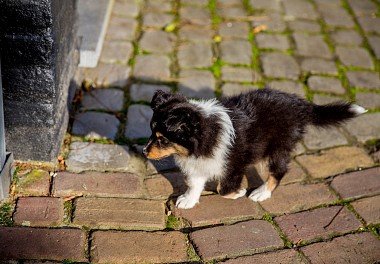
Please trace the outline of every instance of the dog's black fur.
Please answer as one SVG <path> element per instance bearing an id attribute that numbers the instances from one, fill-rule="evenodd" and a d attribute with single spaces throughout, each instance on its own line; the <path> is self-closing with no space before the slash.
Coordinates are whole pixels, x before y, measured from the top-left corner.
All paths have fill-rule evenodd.
<path id="1" fill-rule="evenodd" d="M 235 140 L 228 153 L 226 174 L 221 178 L 219 193 L 225 195 L 234 192 L 240 188 L 243 176 L 248 165 L 265 158 L 269 159 L 269 170 L 278 183 L 288 170 L 287 166 L 290 160 L 291 152 L 302 138 L 307 124 L 325 127 L 336 125 L 357 115 L 350 103 L 339 102 L 321 106 L 309 102 L 295 95 L 266 88 L 235 96 L 223 98 L 219 102 L 227 109 L 235 130 Z M 151 124 L 152 136 L 145 150 L 147 154 L 153 145 L 163 148 L 174 143 L 184 147 L 188 151 L 187 155 L 202 156 L 207 157 L 211 155 L 222 128 L 218 123 L 216 116 L 205 117 L 199 109 L 182 95 L 157 91 L 152 100 L 151 105 L 154 112 Z M 158 138 L 155 132 L 159 132 L 162 137 Z"/>

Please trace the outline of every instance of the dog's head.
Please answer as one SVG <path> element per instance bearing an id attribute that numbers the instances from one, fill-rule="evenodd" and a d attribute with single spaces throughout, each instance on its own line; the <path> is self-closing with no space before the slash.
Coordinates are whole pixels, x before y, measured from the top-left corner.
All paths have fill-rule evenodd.
<path id="1" fill-rule="evenodd" d="M 202 118 L 202 116 L 198 109 L 187 100 L 184 96 L 158 90 L 154 95 L 151 102 L 151 107 L 154 111 L 150 126 L 151 126 L 152 134 L 148 142 L 144 148 L 143 152 L 146 157 L 157 160 L 172 155 L 188 156 L 196 153 L 199 140 L 199 135 Z"/>

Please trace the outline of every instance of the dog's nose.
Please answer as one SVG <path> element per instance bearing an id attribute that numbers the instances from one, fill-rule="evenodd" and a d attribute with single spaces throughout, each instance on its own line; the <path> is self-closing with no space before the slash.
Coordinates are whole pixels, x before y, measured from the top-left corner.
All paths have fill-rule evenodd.
<path id="1" fill-rule="evenodd" d="M 145 146 L 142 151 L 143 155 L 146 157 L 148 153 L 147 150 L 147 149 Z"/>

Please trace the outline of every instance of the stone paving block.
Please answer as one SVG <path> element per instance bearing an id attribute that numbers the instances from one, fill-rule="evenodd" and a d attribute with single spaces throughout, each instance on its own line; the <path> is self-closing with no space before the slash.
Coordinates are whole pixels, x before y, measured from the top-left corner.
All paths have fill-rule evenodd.
<path id="1" fill-rule="evenodd" d="M 263 26 L 261 25 L 265 26 L 267 31 L 274 32 L 284 32 L 286 29 L 286 24 L 281 14 L 277 13 L 270 12 L 264 19 L 258 19 L 257 21 L 253 21 L 253 22 L 254 27 Z"/>
<path id="2" fill-rule="evenodd" d="M 376 167 L 378 168 L 373 168 L 360 171 L 353 172 L 341 175 L 337 177 L 332 181 L 331 186 L 333 188 L 338 192 L 343 199 L 350 198 L 359 197 L 367 195 L 372 195 L 380 193 L 380 167 Z"/>
<path id="3" fill-rule="evenodd" d="M 377 7 L 375 3 L 370 1 L 371 0 L 364 0 L 358 1 L 350 0 L 348 1 L 350 6 L 353 10 L 357 17 L 358 16 L 372 16 L 376 11 Z"/>
<path id="4" fill-rule="evenodd" d="M 352 234 L 336 238 L 331 241 L 313 244 L 302 248 L 301 250 L 311 262 L 316 264 L 329 263 L 376 263 L 380 258 L 380 240 L 379 240 L 369 233 L 361 233 L 359 234 Z M 328 252 L 328 254 L 321 254 L 321 252 Z"/>
<path id="5" fill-rule="evenodd" d="M 235 21 L 231 22 L 224 22 L 220 24 L 219 25 L 219 34 L 223 37 L 230 37 L 247 39 L 248 38 L 248 34 L 250 30 L 249 24 L 246 22 L 242 22 Z"/>
<path id="6" fill-rule="evenodd" d="M 344 45 L 348 45 L 357 46 L 361 45 L 362 41 L 363 41 L 359 33 L 354 30 L 339 30 L 331 33 L 331 37 L 335 43 L 335 44 Z"/>
<path id="7" fill-rule="evenodd" d="M 144 161 L 133 154 L 127 146 L 82 142 L 73 142 L 70 146 L 70 152 L 66 162 L 67 170 L 72 172 L 79 173 L 85 171 L 96 171 L 105 172 L 109 171 L 118 172 L 124 172 L 139 173 L 144 170 L 145 166 Z"/>
<path id="8" fill-rule="evenodd" d="M 246 17 L 247 15 L 247 11 L 241 6 L 234 6 L 226 7 L 222 6 L 217 9 L 217 12 L 221 17 L 229 19 L 241 19 Z"/>
<path id="9" fill-rule="evenodd" d="M 169 57 L 162 55 L 146 55 L 142 56 L 137 56 L 134 68 L 134 76 L 139 79 L 143 80 L 154 81 L 161 81 L 170 79 L 170 61 Z"/>
<path id="10" fill-rule="evenodd" d="M 336 78 L 331 77 L 317 76 L 311 76 L 308 80 L 308 85 L 312 90 L 322 92 L 328 92 L 338 94 L 344 94 L 347 92 L 346 91 L 342 85 L 340 80 Z"/>
<path id="11" fill-rule="evenodd" d="M 251 45 L 248 41 L 238 40 L 225 40 L 220 43 L 220 45 L 222 60 L 228 63 L 235 64 L 241 64 L 250 65 L 251 63 L 252 53 L 252 49 Z"/>
<path id="12" fill-rule="evenodd" d="M 265 34 L 258 34 L 256 37 L 256 41 L 259 48 L 264 49 L 270 49 L 285 50 L 290 49 L 290 44 L 288 39 L 287 36 L 283 35 Z"/>
<path id="13" fill-rule="evenodd" d="M 337 75 L 338 73 L 337 67 L 333 61 L 321 59 L 319 58 L 304 58 L 301 63 L 301 67 L 302 71 L 307 72 L 309 72 L 313 74 L 328 74 Z"/>
<path id="14" fill-rule="evenodd" d="M 215 81 L 214 77 L 211 72 L 207 71 L 197 70 L 183 70 L 180 72 L 179 85 L 179 91 L 186 96 L 196 98 L 212 98 L 215 96 L 214 93 Z"/>
<path id="15" fill-rule="evenodd" d="M 286 16 L 292 18 L 314 19 L 318 19 L 318 15 L 315 11 L 311 3 L 307 2 L 308 1 L 296 0 L 288 0 L 283 2 Z"/>
<path id="16" fill-rule="evenodd" d="M 129 66 L 122 65 L 118 64 L 106 64 L 99 62 L 96 68 L 87 68 L 83 69 L 82 74 L 84 80 L 90 83 L 94 84 L 98 87 L 125 87 L 128 82 L 130 70 L 131 70 Z"/>
<path id="17" fill-rule="evenodd" d="M 360 17 L 359 16 L 358 21 L 363 30 L 367 32 L 373 32 L 379 34 L 380 32 L 380 19 L 379 17 L 375 17 L 372 16 L 368 17 Z"/>
<path id="18" fill-rule="evenodd" d="M 49 195 L 50 181 L 50 177 L 49 172 L 37 169 L 32 169 L 34 170 L 29 170 L 24 173 L 22 172 L 17 173 L 18 180 L 15 184 L 14 194 L 18 196 L 45 196 Z"/>
<path id="19" fill-rule="evenodd" d="M 243 220 L 251 218 L 259 219 L 263 216 L 263 212 L 257 203 L 253 203 L 252 201 L 245 197 L 240 198 L 235 200 L 223 198 L 221 195 L 209 195 L 200 197 L 200 203 L 191 209 L 179 209 L 175 208 L 174 212 L 175 216 L 184 218 L 189 222 L 192 227 L 197 227 L 201 226 L 235 222 L 239 220 Z"/>
<path id="20" fill-rule="evenodd" d="M 101 54 L 100 61 L 107 63 L 122 63 L 126 64 L 128 61 L 133 50 L 133 46 L 130 42 L 122 41 L 106 41 L 103 45 L 103 46 Z"/>
<path id="21" fill-rule="evenodd" d="M 302 56 L 313 57 L 317 57 L 329 59 L 333 57 L 327 45 L 324 41 L 322 35 L 310 35 L 303 33 L 294 33 L 293 35 L 296 45 L 296 53 Z"/>
<path id="22" fill-rule="evenodd" d="M 68 172 L 58 172 L 54 178 L 53 191 L 53 195 L 58 197 L 81 196 L 90 196 L 113 197 L 127 197 L 131 198 L 141 196 L 142 189 L 138 175 L 127 173 L 111 173 L 89 172 L 85 172 L 80 174 L 76 174 Z"/>
<path id="23" fill-rule="evenodd" d="M 341 1 L 339 0 L 316 0 L 314 1 L 319 9 L 330 8 L 337 8 L 341 7 Z"/>
<path id="24" fill-rule="evenodd" d="M 356 93 L 356 102 L 360 105 L 367 109 L 369 109 L 380 108 L 380 94 L 374 93 L 365 93 L 360 92 Z"/>
<path id="25" fill-rule="evenodd" d="M 376 224 L 380 223 L 380 196 L 375 196 L 373 197 L 365 198 L 351 203 L 357 213 L 365 220 L 367 224 Z"/>
<path id="26" fill-rule="evenodd" d="M 191 24 L 206 25 L 210 25 L 211 23 L 210 15 L 206 8 L 202 7 L 188 6 L 182 6 L 180 10 L 180 16 L 183 21 Z"/>
<path id="27" fill-rule="evenodd" d="M 333 96 L 321 95 L 315 94 L 313 97 L 313 102 L 320 105 L 327 104 L 335 102 L 343 100 L 341 99 L 343 98 Z"/>
<path id="28" fill-rule="evenodd" d="M 91 91 L 86 93 L 85 93 L 81 102 L 82 109 L 87 110 L 95 110 L 117 111 L 121 111 L 123 107 L 124 101 L 124 93 L 122 90 L 114 89 L 95 89 Z"/>
<path id="29" fill-rule="evenodd" d="M 61 261 L 64 259 L 69 259 L 73 261 L 87 262 L 88 260 L 85 255 L 85 250 L 87 247 L 86 235 L 84 231 L 77 229 L 68 228 L 62 229 L 30 228 L 20 227 L 0 227 L 0 259 L 24 259 L 45 260 L 47 259 Z"/>
<path id="30" fill-rule="evenodd" d="M 16 208 L 13 217 L 14 223 L 18 225 L 29 226 L 50 226 L 59 225 L 63 218 L 63 201 L 58 198 L 46 197 L 22 197 L 18 199 Z"/>
<path id="31" fill-rule="evenodd" d="M 318 184 L 304 185 L 297 183 L 291 184 L 277 187 L 275 191 L 272 193 L 272 197 L 269 199 L 260 203 L 266 211 L 268 211 L 273 214 L 284 214 L 306 210 L 319 205 L 334 202 L 336 198 L 329 190 L 325 184 Z"/>
<path id="32" fill-rule="evenodd" d="M 333 127 L 325 129 L 312 126 L 307 127 L 307 132 L 304 137 L 304 142 L 306 146 L 310 149 L 321 149 L 348 144 L 348 142 L 346 138 L 341 134 L 337 128 Z"/>
<path id="33" fill-rule="evenodd" d="M 179 31 L 178 34 L 180 38 L 180 39 L 189 41 L 193 42 L 202 41 L 206 42 L 210 42 L 212 41 L 213 31 L 209 28 L 211 27 L 204 26 L 200 27 L 196 25 L 183 25 Z"/>
<path id="34" fill-rule="evenodd" d="M 211 44 L 202 42 L 198 42 L 196 43 L 191 43 L 184 45 L 178 46 L 178 62 L 181 68 L 208 67 L 212 65 L 212 60 L 213 56 L 212 51 Z"/>
<path id="35" fill-rule="evenodd" d="M 258 264 L 279 263 L 284 264 L 298 264 L 305 263 L 301 261 L 300 257 L 297 256 L 297 252 L 294 250 L 286 249 L 288 250 L 281 250 L 273 252 L 261 254 L 254 255 L 252 256 L 240 257 L 235 259 L 231 259 L 222 263 L 229 264 L 249 264 L 253 263 Z"/>
<path id="36" fill-rule="evenodd" d="M 322 238 L 328 239 L 330 235 L 344 234 L 348 232 L 357 230 L 361 225 L 360 221 L 356 218 L 354 214 L 341 206 L 331 206 L 333 207 L 319 208 L 311 211 L 307 211 L 289 215 L 286 215 L 275 218 L 275 220 L 288 238 L 294 243 L 299 243 L 302 241 L 311 241 Z"/>
<path id="37" fill-rule="evenodd" d="M 256 9 L 263 10 L 268 10 L 281 11 L 281 5 L 279 1 L 275 0 L 251 0 L 249 1 L 252 7 L 256 10 Z"/>
<path id="38" fill-rule="evenodd" d="M 137 1 L 132 1 L 116 0 L 114 3 L 112 13 L 114 14 L 112 15 L 122 16 L 126 16 L 135 17 L 138 15 L 139 11 L 139 2 Z"/>
<path id="39" fill-rule="evenodd" d="M 368 36 L 368 39 L 369 43 L 373 50 L 377 59 L 380 59 L 380 36 L 372 35 L 373 36 Z"/>
<path id="40" fill-rule="evenodd" d="M 298 31 L 302 32 L 319 33 L 321 30 L 320 25 L 316 22 L 315 21 L 301 20 L 293 20 L 295 21 L 290 21 L 288 22 L 289 28 L 296 32 Z"/>
<path id="41" fill-rule="evenodd" d="M 283 81 L 273 81 L 269 82 L 268 87 L 285 92 L 295 94 L 301 97 L 305 97 L 305 92 L 301 83 L 293 81 L 285 80 Z"/>
<path id="42" fill-rule="evenodd" d="M 149 0 L 145 2 L 145 9 L 149 11 L 156 12 L 166 12 L 171 11 L 172 7 L 170 2 L 164 0 L 160 1 L 154 0 Z"/>
<path id="43" fill-rule="evenodd" d="M 239 6 L 241 5 L 241 1 L 237 0 L 221 0 L 217 2 L 217 7 L 222 6 Z M 190 1 L 192 0 L 187 0 Z M 207 0 L 203 0 L 205 1 Z"/>
<path id="44" fill-rule="evenodd" d="M 148 138 L 151 134 L 150 123 L 153 113 L 152 109 L 148 106 L 144 105 L 140 105 L 134 104 L 136 105 L 131 105 L 128 109 L 126 129 L 125 132 L 125 136 L 132 139 L 143 138 Z"/>
<path id="45" fill-rule="evenodd" d="M 137 20 L 133 18 L 127 17 L 115 16 L 111 16 L 106 35 L 106 40 L 133 40 L 135 36 L 135 32 L 137 27 Z"/>
<path id="46" fill-rule="evenodd" d="M 75 203 L 75 210 L 73 218 L 73 224 L 77 225 L 100 228 L 145 229 L 151 230 L 158 229 L 164 229 L 166 221 L 164 201 L 157 201 L 134 199 L 104 198 L 78 198 Z"/>
<path id="47" fill-rule="evenodd" d="M 175 40 L 175 36 L 172 34 L 157 30 L 148 30 L 144 32 L 142 37 L 139 43 L 139 46 L 142 50 L 155 53 L 168 53 L 172 51 L 173 47 L 173 43 Z"/>
<path id="48" fill-rule="evenodd" d="M 139 83 L 137 84 L 133 84 L 130 88 L 130 97 L 132 101 L 141 101 L 150 102 L 154 94 L 157 90 L 162 90 L 166 92 L 170 92 L 171 90 L 170 86 L 163 85 L 149 84 Z"/>
<path id="49" fill-rule="evenodd" d="M 79 135 L 84 136 L 90 138 L 98 139 L 102 138 L 115 139 L 116 135 L 118 131 L 118 127 L 120 123 L 118 119 L 113 115 L 105 113 L 95 112 L 84 112 L 75 115 L 75 117 L 72 129 L 72 133 L 75 135 Z"/>
<path id="50" fill-rule="evenodd" d="M 300 69 L 295 59 L 291 56 L 280 53 L 267 53 L 263 55 L 262 54 L 261 58 L 265 75 L 269 77 L 286 78 L 297 80 L 300 73 Z"/>
<path id="51" fill-rule="evenodd" d="M 353 135 L 361 142 L 366 142 L 367 140 L 376 139 L 380 138 L 380 113 L 371 113 L 373 114 L 368 114 L 362 115 L 348 122 L 345 126 L 349 131 L 352 135 Z"/>
<path id="52" fill-rule="evenodd" d="M 222 226 L 196 231 L 190 234 L 190 237 L 194 243 L 197 251 L 203 260 L 217 259 L 237 256 L 242 254 L 257 253 L 277 248 L 282 247 L 283 243 L 273 226 L 267 222 L 262 220 L 254 220 L 252 221 L 244 222 L 228 226 Z"/>
<path id="53" fill-rule="evenodd" d="M 346 74 L 348 79 L 351 86 L 365 88 L 376 89 L 380 89 L 380 79 L 379 75 L 375 72 L 359 71 L 347 71 Z"/>
<path id="54" fill-rule="evenodd" d="M 208 2 L 207 0 L 182 0 L 181 4 L 182 2 L 185 5 L 202 6 L 205 6 L 203 7 L 207 6 Z"/>
<path id="55" fill-rule="evenodd" d="M 162 28 L 168 24 L 171 23 L 174 18 L 173 16 L 168 14 L 156 12 L 154 11 L 147 11 L 143 16 L 143 25 L 147 27 Z"/>
<path id="56" fill-rule="evenodd" d="M 224 96 L 228 96 L 239 95 L 239 94 L 254 90 L 258 89 L 258 87 L 256 87 L 253 85 L 246 85 L 234 83 L 225 83 L 222 87 L 222 93 Z"/>
<path id="57" fill-rule="evenodd" d="M 344 8 L 341 7 L 325 6 L 320 8 L 319 9 L 322 17 L 328 26 L 336 27 L 340 27 L 353 28 L 355 25 L 353 20 L 351 17 Z"/>
<path id="58" fill-rule="evenodd" d="M 372 159 L 368 156 L 364 150 L 360 148 L 347 146 L 322 151 L 317 155 L 305 155 L 296 157 L 296 159 L 310 174 L 314 178 L 326 178 L 330 176 L 333 176 L 346 171 L 360 168 L 369 167 L 373 165 Z"/>
<path id="59" fill-rule="evenodd" d="M 337 46 L 336 51 L 337 55 L 344 65 L 349 66 L 353 66 L 367 68 L 373 68 L 373 64 L 372 59 L 369 54 L 365 49 L 357 47 L 347 47 Z M 353 57 L 352 54 L 356 54 Z"/>
<path id="60" fill-rule="evenodd" d="M 154 199 L 167 199 L 172 196 L 177 196 L 184 193 L 187 189 L 184 176 L 183 174 L 176 172 L 166 173 L 160 174 L 152 178 L 145 179 L 144 183 L 145 185 L 148 197 Z"/>
<path id="61" fill-rule="evenodd" d="M 157 232 L 153 233 L 147 232 L 128 232 L 106 231 L 96 231 L 93 236 L 91 251 L 91 259 L 93 263 L 162 263 L 185 262 L 188 260 L 186 251 L 187 247 L 184 234 L 175 231 L 173 232 Z"/>
<path id="62" fill-rule="evenodd" d="M 222 67 L 222 78 L 223 80 L 239 82 L 256 82 L 262 79 L 259 73 L 249 68 L 245 68 L 239 67 L 240 68 L 235 67 L 231 67 L 225 66 L 226 67 Z"/>

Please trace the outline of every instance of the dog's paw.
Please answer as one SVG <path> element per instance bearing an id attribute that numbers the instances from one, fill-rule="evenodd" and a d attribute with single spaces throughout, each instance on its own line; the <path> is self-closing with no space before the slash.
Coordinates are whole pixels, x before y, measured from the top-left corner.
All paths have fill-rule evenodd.
<path id="1" fill-rule="evenodd" d="M 266 184 L 263 184 L 263 185 L 253 191 L 249 196 L 249 197 L 252 201 L 259 202 L 263 201 L 270 198 L 272 192 L 267 188 Z"/>
<path id="2" fill-rule="evenodd" d="M 237 191 L 226 195 L 224 195 L 221 197 L 228 199 L 237 199 L 244 196 L 246 193 L 246 189 L 241 189 Z"/>
<path id="3" fill-rule="evenodd" d="M 199 201 L 198 199 L 195 199 L 189 195 L 183 194 L 184 195 L 179 196 L 176 202 L 176 207 L 182 209 L 189 209 L 194 207 Z"/>

